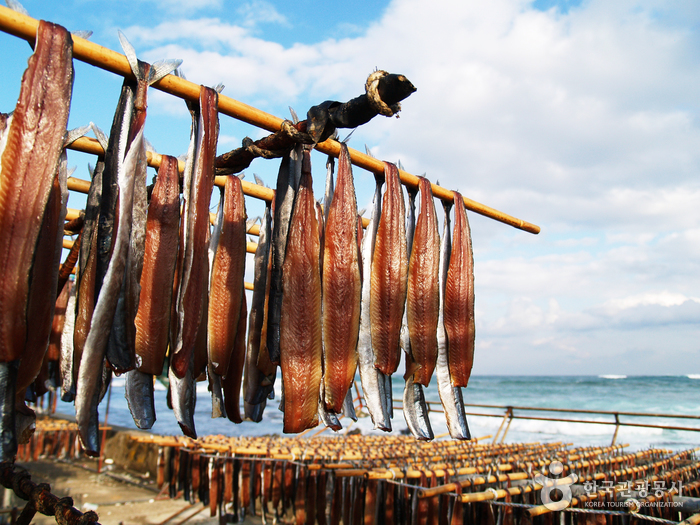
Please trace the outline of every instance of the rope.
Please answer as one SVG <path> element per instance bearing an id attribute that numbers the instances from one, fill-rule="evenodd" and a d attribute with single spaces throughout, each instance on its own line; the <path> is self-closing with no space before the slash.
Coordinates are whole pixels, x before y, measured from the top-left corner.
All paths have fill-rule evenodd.
<path id="1" fill-rule="evenodd" d="M 378 90 L 379 81 L 384 77 L 388 75 L 387 71 L 379 70 L 370 74 L 367 79 L 365 87 L 367 96 L 371 106 L 378 113 L 388 117 L 396 115 L 401 109 L 400 103 L 393 104 L 392 106 L 388 106 L 380 97 Z"/>

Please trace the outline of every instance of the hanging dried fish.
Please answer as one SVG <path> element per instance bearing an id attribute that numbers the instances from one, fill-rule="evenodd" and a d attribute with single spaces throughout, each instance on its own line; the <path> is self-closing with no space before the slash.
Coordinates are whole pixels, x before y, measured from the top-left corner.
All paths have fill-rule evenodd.
<path id="1" fill-rule="evenodd" d="M 244 281 L 246 250 L 246 213 L 244 197 L 240 178 L 231 175 L 226 181 L 223 203 L 223 224 L 217 245 L 211 271 L 211 283 L 209 291 L 208 330 L 208 353 L 213 372 L 221 377 L 228 372 L 239 322 L 245 323 L 246 319 L 239 320 L 244 293 Z M 245 358 L 245 349 L 243 354 L 233 358 Z"/>
<path id="2" fill-rule="evenodd" d="M 148 208 L 146 185 L 146 172 L 147 166 L 145 162 L 139 162 L 134 173 L 134 194 L 132 208 L 131 232 L 124 280 L 117 305 L 113 324 L 107 349 L 107 360 L 115 371 L 122 372 L 133 369 L 136 365 L 135 358 L 135 347 L 136 329 L 134 321 L 137 314 L 141 288 L 140 283 L 144 257 Z M 125 148 L 130 148 L 135 137 L 144 127 L 146 116 L 148 87 L 174 70 L 182 61 L 162 61 L 151 65 L 138 60 L 134 49 L 124 35 L 120 32 L 119 39 L 136 80 L 131 86 L 133 107 L 126 111 L 131 111 L 130 128 L 122 128 L 121 140 L 127 137 Z M 143 141 L 140 146 L 143 150 L 142 157 L 146 156 L 146 145 Z"/>
<path id="3" fill-rule="evenodd" d="M 149 206 L 146 232 L 145 251 L 138 312 L 135 320 L 136 328 L 136 363 L 139 371 L 146 374 L 157 375 L 162 374 L 165 355 L 167 350 L 173 282 L 178 250 L 178 235 L 180 217 L 179 208 L 179 176 L 177 159 L 172 156 L 163 156 Z"/>
<path id="4" fill-rule="evenodd" d="M 208 388 L 211 393 L 212 403 L 212 418 L 226 417 L 223 393 L 221 385 L 222 379 L 220 375 L 214 372 L 214 368 L 208 356 L 208 344 L 207 347 L 207 368 Z M 219 187 L 220 193 L 216 216 L 211 233 L 208 252 L 208 263 L 210 269 L 213 265 L 215 256 L 224 222 L 224 188 Z M 207 295 L 207 313 L 209 309 L 208 294 Z M 200 324 L 200 332 L 202 327 Z"/>
<path id="5" fill-rule="evenodd" d="M 371 218 L 362 240 L 362 281 L 360 326 L 358 340 L 358 362 L 364 398 L 375 428 L 391 432 L 391 425 L 385 388 L 384 374 L 375 367 L 375 354 L 373 348 L 370 317 L 371 287 L 371 269 L 376 235 L 381 213 L 381 191 L 384 181 L 384 177 L 375 174 L 376 185 Z"/>
<path id="6" fill-rule="evenodd" d="M 97 276 L 98 244 L 97 245 L 99 219 L 102 190 L 102 177 L 105 166 L 104 159 L 100 158 L 94 168 L 90 168 L 91 182 L 86 203 L 85 220 L 82 233 L 83 239 L 80 249 L 78 268 L 76 275 L 76 316 L 73 337 L 73 362 L 70 368 L 73 376 L 71 384 L 75 390 L 79 367 L 86 339 L 89 331 L 97 296 L 96 280 Z M 95 134 L 102 147 L 106 149 L 108 145 L 108 139 L 99 128 L 91 124 Z"/>
<path id="7" fill-rule="evenodd" d="M 29 298 L 29 275 L 45 209 L 62 149 L 70 104 L 73 78 L 72 57 L 72 41 L 66 28 L 40 20 L 37 34 L 35 48 L 22 79 L 19 100 L 11 118 L 6 120 L 0 143 L 2 156 L 0 162 L 0 246 L 3 271 L 0 278 L 0 374 L 3 380 L 3 388 L 0 394 L 0 448 L 0 460 L 12 459 L 16 450 L 16 440 L 14 434 L 14 409 L 17 362 L 25 348 L 27 333 L 26 315 Z"/>
<path id="8" fill-rule="evenodd" d="M 474 290 L 473 255 L 470 230 L 463 199 L 459 193 L 455 192 L 454 198 L 455 206 L 455 220 L 453 246 L 446 283 L 445 296 L 445 310 L 444 319 L 448 340 L 449 369 L 453 387 L 467 387 L 473 364 L 475 337 L 474 304 Z"/>
<path id="9" fill-rule="evenodd" d="M 323 265 L 323 309 L 324 377 L 325 405 L 327 410 L 337 413 L 341 412 L 345 399 L 354 379 L 357 366 L 357 346 L 359 330 L 361 299 L 361 282 L 357 249 L 357 207 L 350 160 L 347 146 L 341 142 L 337 186 L 327 210 L 327 218 L 325 230 Z"/>
<path id="10" fill-rule="evenodd" d="M 295 205 L 296 194 L 300 184 L 302 159 L 302 146 L 298 145 L 283 158 L 278 174 L 277 185 L 275 193 L 275 205 L 273 223 L 271 251 L 272 269 L 269 296 L 267 338 L 267 353 L 271 362 L 275 364 L 280 364 L 280 330 L 282 299 L 283 266 L 285 261 L 291 219 Z M 274 382 L 273 377 L 268 377 Z M 263 358 L 268 357 L 263 354 Z"/>
<path id="11" fill-rule="evenodd" d="M 400 358 L 400 350 L 399 346 L 401 323 L 406 301 L 408 263 L 405 224 L 405 208 L 401 184 L 399 180 L 397 166 L 385 162 L 385 175 L 387 187 L 383 197 L 382 211 L 377 232 L 371 271 L 371 296 L 370 309 L 372 340 L 375 356 L 375 366 L 388 377 L 396 371 Z"/>
<path id="12" fill-rule="evenodd" d="M 301 180 L 289 228 L 289 236 L 283 270 L 283 288 L 280 330 L 280 352 L 282 373 L 285 391 L 284 402 L 284 433 L 299 432 L 318 424 L 317 412 L 321 378 L 322 346 L 321 313 L 321 285 L 319 261 L 319 238 L 312 184 L 310 157 L 309 151 L 304 149 Z"/>
<path id="13" fill-rule="evenodd" d="M 462 397 L 461 388 L 452 386 L 450 375 L 448 352 L 448 340 L 445 328 L 444 318 L 445 296 L 445 290 L 452 249 L 452 242 L 450 228 L 450 212 L 453 204 L 443 200 L 444 216 L 444 224 L 440 255 L 440 272 L 439 276 L 440 298 L 440 307 L 437 331 L 438 353 L 436 364 L 436 372 L 438 383 L 438 389 L 444 412 L 449 433 L 453 439 L 470 439 L 470 433 L 467 424 Z"/>
<path id="14" fill-rule="evenodd" d="M 185 203 L 183 214 L 185 229 L 182 233 L 184 244 L 183 253 L 179 256 L 181 260 L 180 286 L 177 298 L 177 334 L 171 359 L 171 367 L 178 377 L 184 377 L 194 350 L 204 307 L 204 297 L 202 291 L 207 288 L 208 278 L 208 266 L 207 251 L 209 244 L 209 205 L 214 179 L 213 165 L 218 135 L 218 113 L 217 108 L 218 94 L 215 90 L 202 86 L 200 90 L 199 108 L 193 108 L 193 130 L 191 143 L 184 175 L 185 181 L 183 192 Z"/>
<path id="15" fill-rule="evenodd" d="M 432 440 L 434 436 L 430 422 L 423 387 L 420 383 L 415 382 L 413 372 L 416 368 L 411 345 L 406 309 L 401 332 L 401 344 L 406 354 L 406 372 L 404 376 L 406 382 L 403 395 L 403 408 L 404 416 L 410 431 L 418 440 Z M 412 254 L 415 229 L 415 198 L 418 192 L 418 188 L 408 188 L 409 205 L 406 223 L 407 241 L 407 251 Z M 409 267 L 412 262 L 412 258 Z"/>
<path id="16" fill-rule="evenodd" d="M 407 317 L 412 357 L 417 366 L 412 379 L 417 383 L 428 386 L 433 373 L 437 356 L 437 341 L 436 334 L 439 311 L 439 288 L 438 283 L 440 255 L 440 241 L 431 185 L 426 177 L 421 177 L 419 183 L 421 199 L 421 209 L 417 221 L 409 268 L 407 292 Z"/>
<path id="17" fill-rule="evenodd" d="M 249 327 L 243 385 L 244 397 L 244 409 L 245 417 L 257 422 L 261 421 L 263 412 L 268 394 L 272 391 L 272 385 L 262 386 L 266 376 L 258 367 L 258 362 L 262 340 L 262 330 L 264 322 L 266 295 L 268 280 L 268 265 L 270 253 L 271 218 L 271 204 L 267 203 L 261 222 L 259 238 L 254 260 L 254 279 L 253 292 L 248 323 Z"/>
<path id="18" fill-rule="evenodd" d="M 126 156 L 118 174 L 119 190 L 119 210 L 118 219 L 114 232 L 115 241 L 111 260 L 97 300 L 79 367 L 76 400 L 76 420 L 79 426 L 81 441 L 88 454 L 95 455 L 99 453 L 99 440 L 97 407 L 101 383 L 102 369 L 106 352 L 107 340 L 114 318 L 114 314 L 121 287 L 128 254 L 134 187 L 134 177 L 137 162 L 145 162 L 141 145 L 143 134 L 139 132 Z"/>

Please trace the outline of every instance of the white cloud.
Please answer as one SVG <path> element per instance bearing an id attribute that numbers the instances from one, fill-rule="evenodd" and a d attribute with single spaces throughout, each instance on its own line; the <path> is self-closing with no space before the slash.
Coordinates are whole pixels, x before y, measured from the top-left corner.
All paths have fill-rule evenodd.
<path id="1" fill-rule="evenodd" d="M 671 7 L 659 0 L 589 1 L 566 13 L 537 11 L 525 0 L 474 2 L 394 0 L 380 19 L 356 37 L 285 47 L 254 32 L 264 20 L 244 17 L 238 26 L 218 19 L 172 20 L 152 28 L 132 27 L 126 32 L 135 44 L 148 49 L 146 59 L 183 58 L 188 78 L 204 84 L 226 83 L 225 94 L 284 117 L 290 104 L 302 115 L 309 106 L 327 99 L 346 100 L 362 93 L 365 76 L 376 67 L 405 74 L 419 90 L 404 102 L 400 120 L 379 117 L 357 132 L 352 143 L 359 150 L 366 142 L 381 158 L 400 159 L 409 171 L 427 176 L 476 200 L 542 226 L 542 234 L 534 237 L 470 214 L 475 241 L 479 348 L 495 357 L 476 362 L 476 374 L 498 364 L 501 372 L 536 371 L 522 355 L 529 352 L 568 373 L 594 371 L 604 357 L 649 352 L 653 363 L 667 355 L 669 345 L 683 353 L 697 350 L 700 286 L 700 110 L 696 89 L 700 82 L 697 22 L 700 16 L 694 2 L 677 2 Z M 373 187 L 372 178 L 358 171 L 358 202 L 369 203 Z M 273 9 L 255 9 L 276 24 L 289 23 Z"/>
<path id="2" fill-rule="evenodd" d="M 253 27 L 263 23 L 267 23 L 288 25 L 288 21 L 284 15 L 280 14 L 272 4 L 263 0 L 252 0 L 254 1 L 242 4 L 236 11 L 239 16 L 243 18 L 242 24 L 247 27 Z"/>

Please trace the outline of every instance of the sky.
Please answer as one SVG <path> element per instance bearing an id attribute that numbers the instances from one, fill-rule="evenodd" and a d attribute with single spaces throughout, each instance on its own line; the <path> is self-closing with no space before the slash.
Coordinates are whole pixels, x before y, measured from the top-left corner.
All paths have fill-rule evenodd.
<path id="1" fill-rule="evenodd" d="M 403 104 L 399 119 L 379 116 L 353 133 L 349 146 L 363 151 L 366 144 L 377 158 L 402 163 L 405 169 L 542 228 L 537 236 L 469 212 L 475 260 L 477 342 L 473 374 L 587 374 L 668 375 L 700 373 L 700 96 L 700 13 L 694 0 L 493 0 L 489 2 L 442 0 L 357 1 L 353 3 L 203 0 L 128 0 L 117 3 L 93 0 L 23 1 L 31 16 L 59 23 L 71 30 L 93 30 L 92 41 L 119 51 L 118 28 L 126 35 L 143 61 L 180 57 L 188 80 L 206 85 L 225 84 L 223 94 L 287 119 L 291 106 L 302 118 L 308 108 L 325 100 L 345 101 L 363 93 L 366 76 L 377 68 L 406 75 L 418 89 Z M 122 79 L 78 62 L 69 127 L 93 122 L 109 130 Z M 184 154 L 189 138 L 189 116 L 182 101 L 151 89 L 145 134 L 159 153 Z M 0 85 L 0 112 L 13 109 L 30 49 L 27 43 L 0 33 L 3 73 Z M 219 154 L 239 146 L 245 135 L 257 139 L 267 133 L 222 115 Z M 370 206 L 373 176 L 356 167 L 354 174 L 359 207 Z M 249 181 L 255 172 L 273 187 L 279 162 L 257 159 L 246 172 Z M 313 156 L 316 196 L 321 196 L 326 159 L 318 153 Z M 68 163 L 77 167 L 75 176 L 86 179 L 88 156 L 71 152 Z M 249 200 L 248 216 L 260 215 L 261 203 Z M 68 206 L 80 207 L 80 196 L 75 195 Z"/>

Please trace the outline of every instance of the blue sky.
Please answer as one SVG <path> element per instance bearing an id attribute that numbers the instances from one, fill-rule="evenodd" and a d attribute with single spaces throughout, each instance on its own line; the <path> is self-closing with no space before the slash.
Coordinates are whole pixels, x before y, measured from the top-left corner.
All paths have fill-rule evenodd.
<path id="1" fill-rule="evenodd" d="M 404 0 L 342 3 L 203 0 L 164 0 L 109 2 L 82 0 L 51 2 L 23 1 L 32 16 L 58 22 L 72 30 L 93 29 L 93 41 L 118 51 L 117 28 L 125 33 L 143 60 L 180 57 L 189 80 L 209 85 L 224 82 L 224 94 L 286 118 L 290 105 L 302 116 L 309 107 L 327 99 L 346 100 L 362 93 L 365 78 L 375 67 L 406 75 L 419 90 L 404 102 L 400 119 L 377 118 L 354 133 L 350 146 L 362 150 L 366 143 L 377 157 L 392 161 L 400 159 L 408 171 L 426 176 L 469 197 L 541 226 L 543 232 L 534 236 L 470 213 L 475 250 L 477 325 L 475 373 L 656 374 L 700 373 L 700 109 L 696 90 L 700 82 L 699 12 L 695 1 L 630 0 L 606 1 L 500 0 L 473 2 Z M 108 131 L 122 80 L 78 62 L 70 126 L 94 122 Z M 189 118 L 182 101 L 151 90 L 146 135 L 160 153 L 184 153 L 189 135 Z M 16 102 L 20 78 L 31 50 L 26 43 L 1 33 L 3 78 L 0 88 L 0 111 L 10 111 Z M 243 137 L 263 134 L 255 128 L 221 117 L 220 153 L 239 146 Z M 256 160 L 249 170 L 273 186 L 278 162 Z M 355 170 L 359 206 L 369 205 L 372 176 Z M 76 176 L 86 178 L 88 157 L 72 153 L 69 162 L 77 167 Z M 314 156 L 316 191 L 321 192 L 325 159 Z M 259 203 L 250 202 L 249 215 L 259 214 Z"/>

